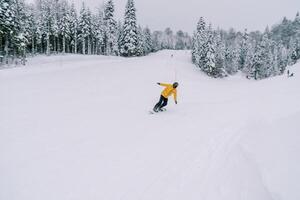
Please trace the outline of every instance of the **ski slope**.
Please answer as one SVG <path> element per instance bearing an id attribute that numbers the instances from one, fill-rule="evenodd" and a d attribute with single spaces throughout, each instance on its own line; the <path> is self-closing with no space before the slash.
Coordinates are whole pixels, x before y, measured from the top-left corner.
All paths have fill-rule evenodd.
<path id="1" fill-rule="evenodd" d="M 72 55 L 47 57 L 41 56 L 30 59 L 27 66 L 11 69 L 0 70 L 0 200 L 191 200 L 299 200 L 300 160 L 300 62 L 289 69 L 296 74 L 292 79 L 282 76 L 260 81 L 247 80 L 239 75 L 224 79 L 212 79 L 202 74 L 190 61 L 190 53 L 186 51 L 163 51 L 141 58 L 128 58 Z M 149 116 L 148 112 L 158 100 L 162 88 L 155 82 L 173 82 L 175 79 L 179 82 L 177 106 L 171 97 L 166 112 Z"/>

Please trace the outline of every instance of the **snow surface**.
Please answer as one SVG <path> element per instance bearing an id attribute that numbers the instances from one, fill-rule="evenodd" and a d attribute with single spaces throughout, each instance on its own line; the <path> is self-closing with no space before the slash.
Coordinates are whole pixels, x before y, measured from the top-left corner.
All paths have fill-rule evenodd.
<path id="1" fill-rule="evenodd" d="M 226 79 L 212 79 L 202 74 L 190 61 L 190 51 L 162 51 L 143 58 L 128 58 L 72 55 L 47 57 L 42 56 L 31 59 L 26 67 L 0 70 L 0 199 L 7 200 L 181 200 L 255 200 L 300 200 L 299 184 L 300 176 L 300 62 L 289 69 L 296 74 L 292 79 L 282 76 L 260 81 L 253 81 L 237 76 Z M 176 79 L 179 83 L 177 106 L 171 98 L 166 112 L 150 115 L 147 113 L 159 99 L 161 88 L 155 82 L 172 82 Z"/>

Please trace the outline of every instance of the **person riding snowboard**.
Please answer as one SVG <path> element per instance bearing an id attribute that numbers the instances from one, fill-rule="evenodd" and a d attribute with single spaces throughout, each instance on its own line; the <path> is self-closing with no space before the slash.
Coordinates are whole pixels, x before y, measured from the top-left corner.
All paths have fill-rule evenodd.
<path id="1" fill-rule="evenodd" d="M 166 106 L 168 102 L 168 97 L 172 95 L 172 93 L 176 104 L 177 104 L 177 91 L 178 83 L 176 82 L 172 83 L 174 84 L 158 83 L 157 84 L 165 87 L 165 88 L 162 92 L 158 103 L 157 103 L 153 109 L 154 112 L 163 111 L 162 108 Z"/>

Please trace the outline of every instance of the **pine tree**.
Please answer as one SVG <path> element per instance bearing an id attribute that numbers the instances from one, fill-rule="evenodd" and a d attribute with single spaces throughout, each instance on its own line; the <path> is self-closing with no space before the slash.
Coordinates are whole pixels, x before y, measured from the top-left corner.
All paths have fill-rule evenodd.
<path id="1" fill-rule="evenodd" d="M 28 31 L 28 18 L 27 13 L 28 11 L 24 1 L 22 0 L 16 0 L 12 6 L 14 11 L 16 30 L 15 35 L 12 39 L 14 47 L 15 53 L 18 55 L 25 56 L 25 53 L 26 47 L 28 43 L 29 34 Z"/>
<path id="2" fill-rule="evenodd" d="M 186 48 L 185 45 L 184 38 L 185 40 L 183 31 L 179 30 L 176 34 L 176 40 L 175 49 L 180 50 L 182 50 Z"/>
<path id="3" fill-rule="evenodd" d="M 245 66 L 246 58 L 248 53 L 249 45 L 249 36 L 247 32 L 247 28 L 244 32 L 243 37 L 242 35 L 242 40 L 239 46 L 239 51 L 238 64 L 238 68 L 239 70 L 243 70 Z"/>
<path id="4" fill-rule="evenodd" d="M 208 36 L 207 35 L 206 24 L 203 18 L 201 17 L 197 25 L 197 29 L 195 33 L 194 32 L 193 40 L 192 59 L 193 63 L 194 63 L 202 70 L 205 64 L 205 58 L 207 50 L 206 44 L 207 46 L 207 40 Z"/>
<path id="5" fill-rule="evenodd" d="M 90 33 L 90 27 L 91 19 L 88 17 L 90 17 L 89 12 L 85 7 L 84 1 L 82 4 L 82 7 L 80 11 L 79 22 L 79 34 L 78 36 L 82 42 L 82 54 L 86 54 L 86 39 L 89 37 Z"/>
<path id="6" fill-rule="evenodd" d="M 147 26 L 143 31 L 145 41 L 143 42 L 145 42 L 144 49 L 145 54 L 149 54 L 149 53 L 153 52 L 154 46 L 153 48 L 153 43 L 151 35 L 151 32 L 149 28 Z"/>
<path id="7" fill-rule="evenodd" d="M 243 72 L 245 73 L 247 78 L 249 79 L 251 78 L 255 78 L 255 66 L 253 62 L 254 60 L 255 49 L 252 43 L 249 43 L 248 51 L 245 62 L 245 66 L 242 71 Z"/>
<path id="8" fill-rule="evenodd" d="M 288 64 L 288 52 L 287 50 L 281 42 L 275 46 L 277 46 L 277 52 L 276 50 L 277 55 L 276 56 L 278 67 L 279 72 L 278 76 L 279 75 L 283 74 Z"/>
<path id="9" fill-rule="evenodd" d="M 121 55 L 126 57 L 137 56 L 138 52 L 138 32 L 137 28 L 136 11 L 133 0 L 128 0 L 126 7 L 125 13 L 125 17 L 123 30 L 120 43 L 120 51 Z"/>
<path id="10" fill-rule="evenodd" d="M 273 72 L 272 71 L 272 43 L 273 43 L 271 39 L 270 38 L 270 33 L 268 27 L 267 27 L 264 34 L 262 39 L 261 46 L 263 48 L 264 56 L 264 63 L 262 71 L 261 69 L 262 74 L 259 75 L 263 78 L 266 78 L 271 76 Z"/>
<path id="11" fill-rule="evenodd" d="M 35 9 L 33 5 L 29 5 L 28 8 L 27 17 L 28 21 L 27 28 L 29 37 L 28 38 L 31 42 L 31 52 L 33 56 L 36 52 L 35 45 L 36 47 L 35 41 L 36 41 L 38 36 L 37 31 L 38 33 L 37 26 L 35 13 Z"/>
<path id="12" fill-rule="evenodd" d="M 189 49 L 189 51 L 192 47 L 192 39 L 189 35 L 188 33 L 184 33 L 184 39 L 185 49 Z"/>
<path id="13" fill-rule="evenodd" d="M 98 22 L 98 16 L 92 14 L 91 19 L 91 53 L 93 54 L 97 54 L 98 42 L 98 30 L 97 30 L 99 25 Z"/>
<path id="14" fill-rule="evenodd" d="M 227 46 L 225 48 L 225 69 L 228 74 L 233 75 L 238 72 L 238 53 L 237 48 L 235 43 L 231 43 L 233 44 L 227 44 Z"/>
<path id="15" fill-rule="evenodd" d="M 117 25 L 115 20 L 114 19 L 114 5 L 112 0 L 109 0 L 105 6 L 104 15 L 105 34 L 105 40 L 106 54 L 109 55 L 116 55 L 120 54 L 118 53 L 117 34 Z"/>
<path id="16" fill-rule="evenodd" d="M 0 42 L 2 38 L 4 41 L 4 62 L 7 63 L 8 63 L 8 58 L 10 42 L 11 44 L 13 41 L 13 39 L 16 35 L 17 34 L 18 22 L 15 17 L 15 11 L 14 2 L 10 0 L 0 0 Z"/>
<path id="17" fill-rule="evenodd" d="M 292 23 L 293 28 L 294 32 L 294 33 L 291 39 L 290 40 L 289 46 L 290 50 L 290 58 L 291 62 L 289 63 L 293 64 L 297 62 L 300 58 L 300 19 L 299 12 L 297 12 L 296 16 L 293 22 Z"/>
<path id="18" fill-rule="evenodd" d="M 78 23 L 77 12 L 76 12 L 74 3 L 72 3 L 70 11 L 69 19 L 70 21 L 70 25 L 69 23 L 70 27 L 69 26 L 70 30 L 70 36 L 72 48 L 73 49 L 72 52 L 76 54 L 77 52 L 77 44 L 78 34 L 77 36 L 78 32 Z"/>
<path id="19" fill-rule="evenodd" d="M 87 34 L 87 38 L 88 50 L 87 48 L 88 52 L 88 55 L 91 55 L 92 51 L 92 43 L 91 45 L 93 35 L 91 34 L 93 34 L 92 29 L 92 16 L 91 12 L 89 8 L 87 8 L 87 31 L 88 29 Z"/>
<path id="20" fill-rule="evenodd" d="M 123 30 L 123 25 L 121 21 L 118 21 L 117 28 L 117 36 L 118 50 L 118 51 L 120 55 L 120 51 L 121 47 L 120 48 L 122 38 Z"/>
<path id="21" fill-rule="evenodd" d="M 104 15 L 104 8 L 100 8 L 99 10 L 98 8 L 98 12 L 95 19 L 95 27 L 96 47 L 97 54 L 104 54 L 105 52 L 105 32 Z"/>
<path id="22" fill-rule="evenodd" d="M 71 34 L 71 29 L 70 31 L 71 23 L 71 19 L 70 14 L 68 8 L 67 2 L 63 2 L 61 10 L 61 19 L 60 17 L 58 26 L 60 30 L 62 37 L 63 43 L 62 52 L 65 53 L 66 51 L 66 38 L 69 39 L 69 37 Z"/>
<path id="23" fill-rule="evenodd" d="M 145 45 L 146 41 L 145 43 L 145 37 L 142 30 L 141 26 L 139 26 L 138 29 L 137 36 L 138 40 L 136 41 L 138 41 L 137 50 L 137 56 L 144 56 L 145 54 L 145 47 L 146 43 Z"/>
<path id="24" fill-rule="evenodd" d="M 208 39 L 206 44 L 207 48 L 207 51 L 204 60 L 204 65 L 202 70 L 208 74 L 210 76 L 215 77 L 215 78 L 219 76 L 219 73 L 217 67 L 216 69 L 215 51 L 213 41 L 214 41 L 212 33 L 209 33 L 208 35 Z"/>
<path id="25" fill-rule="evenodd" d="M 218 68 L 219 73 L 219 77 L 223 77 L 226 76 L 225 67 L 225 43 L 223 39 L 222 40 L 221 32 L 219 31 L 217 31 L 215 35 L 216 35 L 215 38 L 215 59 L 216 59 L 215 63 L 217 70 Z"/>
<path id="26" fill-rule="evenodd" d="M 266 31 L 263 36 L 262 41 L 256 46 L 253 60 L 253 64 L 255 71 L 255 79 L 261 79 L 269 77 L 272 73 L 271 68 L 272 70 L 271 62 L 270 45 L 270 41 L 268 37 L 268 33 Z"/>
<path id="27" fill-rule="evenodd" d="M 38 17 L 38 26 L 39 30 L 38 31 L 40 34 L 42 41 L 45 39 L 46 39 L 46 55 L 50 55 L 51 46 L 50 41 L 51 38 L 49 37 L 53 34 L 53 30 L 55 18 L 53 11 L 53 7 L 52 3 L 54 3 L 50 0 L 42 0 L 38 1 L 38 12 L 39 10 Z M 42 47 L 44 46 L 42 43 Z"/>

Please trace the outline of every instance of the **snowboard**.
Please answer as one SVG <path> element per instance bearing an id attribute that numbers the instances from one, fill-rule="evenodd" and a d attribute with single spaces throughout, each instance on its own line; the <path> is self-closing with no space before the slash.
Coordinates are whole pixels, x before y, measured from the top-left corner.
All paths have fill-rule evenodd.
<path id="1" fill-rule="evenodd" d="M 161 112 L 165 112 L 167 110 L 164 108 L 162 108 L 162 111 L 154 112 L 156 111 L 151 110 L 150 109 L 149 114 L 156 114 Z"/>

